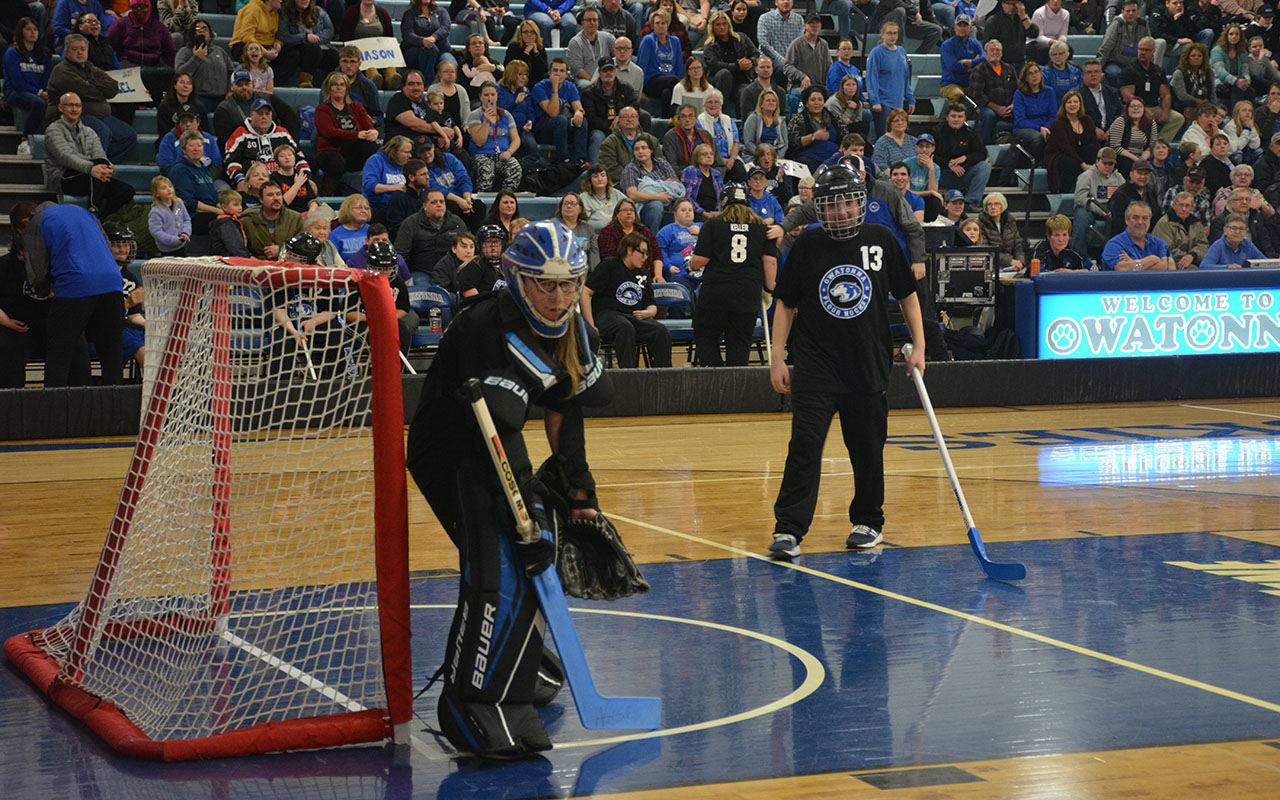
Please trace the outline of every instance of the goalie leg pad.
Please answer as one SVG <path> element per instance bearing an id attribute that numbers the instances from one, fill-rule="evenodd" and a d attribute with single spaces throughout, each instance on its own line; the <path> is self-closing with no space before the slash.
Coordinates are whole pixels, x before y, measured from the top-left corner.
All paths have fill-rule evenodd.
<path id="1" fill-rule="evenodd" d="M 544 646 L 541 656 L 535 688 L 533 704 L 539 707 L 548 705 L 553 701 L 565 684 L 566 678 L 563 666 L 557 654 L 549 648 Z"/>
<path id="2" fill-rule="evenodd" d="M 579 598 L 612 600 L 638 593 L 647 592 L 650 588 L 616 529 L 603 513 L 598 513 L 594 521 L 571 520 L 561 526 L 559 536 L 561 544 L 557 567 L 566 593 Z"/>
<path id="3" fill-rule="evenodd" d="M 459 702 L 447 687 L 439 700 L 438 715 L 442 732 L 457 749 L 484 757 L 499 759 L 511 759 L 550 749 L 552 745 L 533 705 L 505 705 Z"/>

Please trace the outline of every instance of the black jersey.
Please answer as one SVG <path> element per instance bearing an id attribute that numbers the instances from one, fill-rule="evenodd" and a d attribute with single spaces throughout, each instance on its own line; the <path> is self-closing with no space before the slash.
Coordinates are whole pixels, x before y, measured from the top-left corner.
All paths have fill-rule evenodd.
<path id="1" fill-rule="evenodd" d="M 476 256 L 460 268 L 457 274 L 455 282 L 456 289 L 459 295 L 471 289 L 476 289 L 481 295 L 506 286 L 501 269 L 491 267 L 480 258 Z"/>
<path id="2" fill-rule="evenodd" d="M 397 311 L 409 312 L 411 308 L 407 284 L 397 275 L 392 275 L 389 279 L 390 289 L 394 302 Z M 346 299 L 346 313 L 364 313 L 365 309 L 361 293 L 357 288 L 348 292 Z"/>
<path id="3" fill-rule="evenodd" d="M 613 311 L 628 315 L 656 303 L 648 274 L 642 270 L 632 271 L 617 256 L 603 259 L 589 274 L 586 285 L 593 293 L 590 300 L 592 312 Z"/>
<path id="4" fill-rule="evenodd" d="M 886 390 L 891 362 L 888 304 L 889 295 L 902 299 L 915 292 L 916 283 L 894 234 L 884 226 L 865 223 L 856 237 L 846 241 L 833 240 L 821 227 L 804 231 L 789 252 L 774 295 L 797 313 L 789 342 L 794 361 L 793 389 L 807 391 L 868 393 Z"/>
<path id="5" fill-rule="evenodd" d="M 710 302 L 726 312 L 747 313 L 760 310 L 760 293 L 764 287 L 763 256 L 776 256 L 775 243 L 767 238 L 767 227 L 761 223 L 731 223 L 720 218 L 713 218 L 702 226 L 693 254 L 711 259 L 704 269 L 699 297 L 699 303 Z"/>
<path id="6" fill-rule="evenodd" d="M 124 302 L 128 303 L 130 296 L 134 290 L 142 287 L 142 283 L 130 267 L 121 267 L 123 285 L 122 293 Z M 128 307 L 125 311 L 125 327 L 142 328 L 127 319 L 131 314 L 145 315 L 144 303 L 139 303 Z"/>

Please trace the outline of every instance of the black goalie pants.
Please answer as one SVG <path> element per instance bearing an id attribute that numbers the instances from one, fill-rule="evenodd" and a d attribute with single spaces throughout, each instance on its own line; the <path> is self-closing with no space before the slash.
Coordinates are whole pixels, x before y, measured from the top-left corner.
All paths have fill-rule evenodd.
<path id="1" fill-rule="evenodd" d="M 534 707 L 545 625 L 534 589 L 516 553 L 514 524 L 492 464 L 486 456 L 464 456 L 456 465 L 453 503 L 427 495 L 435 511 L 460 550 L 460 597 L 447 642 L 444 689 L 438 707 L 440 727 L 452 744 L 461 750 L 489 756 L 508 757 L 549 749 L 551 744 Z"/>

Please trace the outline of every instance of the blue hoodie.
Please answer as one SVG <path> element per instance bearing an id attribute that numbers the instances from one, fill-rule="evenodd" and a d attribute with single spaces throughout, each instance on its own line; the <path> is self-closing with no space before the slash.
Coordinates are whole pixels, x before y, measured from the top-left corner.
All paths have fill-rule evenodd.
<path id="1" fill-rule="evenodd" d="M 953 85 L 963 88 L 969 87 L 970 70 L 963 67 L 959 62 L 965 60 L 980 61 L 984 56 L 983 46 L 972 36 L 965 39 L 954 36 L 941 44 L 941 86 Z"/>
<path id="2" fill-rule="evenodd" d="M 1029 95 L 1018 89 L 1014 96 L 1014 129 L 1030 129 L 1037 130 L 1041 127 L 1049 128 L 1058 112 L 1058 104 L 1054 91 L 1046 86 L 1038 93 Z"/>
<path id="3" fill-rule="evenodd" d="M 392 163 L 386 153 L 379 149 L 365 163 L 362 174 L 362 193 L 369 201 L 372 208 L 383 210 L 388 206 L 389 193 L 376 193 L 375 189 L 378 184 L 403 184 L 407 182 L 403 172 L 403 167 Z"/>

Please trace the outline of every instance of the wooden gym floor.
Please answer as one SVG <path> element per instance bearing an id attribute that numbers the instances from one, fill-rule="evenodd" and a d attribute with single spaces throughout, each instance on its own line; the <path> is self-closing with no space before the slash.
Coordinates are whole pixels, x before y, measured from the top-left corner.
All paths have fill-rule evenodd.
<path id="1" fill-rule="evenodd" d="M 665 733 L 650 738 L 583 731 L 565 692 L 545 718 L 557 749 L 532 762 L 484 768 L 451 757 L 425 732 L 405 764 L 369 747 L 185 765 L 140 764 L 116 758 L 39 697 L 16 669 L 0 668 L 0 768 L 9 797 L 533 797 L 756 798 L 890 795 L 905 798 L 1280 797 L 1280 520 L 1280 400 L 941 410 L 939 418 L 991 558 L 1026 563 L 1030 575 L 1016 586 L 984 581 L 966 541 L 964 525 L 921 412 L 893 412 L 887 449 L 886 544 L 870 552 L 846 553 L 849 464 L 833 424 L 817 516 L 799 558 L 790 566 L 764 561 L 790 425 L 786 414 L 591 420 L 587 444 L 603 502 L 653 583 L 652 593 L 613 604 L 571 602 L 598 682 L 605 693 L 662 695 Z M 54 621 L 84 594 L 128 463 L 131 443 L 117 439 L 0 445 L 0 638 Z M 440 661 L 454 590 L 455 555 L 420 496 L 410 492 L 416 674 L 425 678 Z M 538 423 L 526 432 L 535 463 L 547 453 Z M 431 694 L 416 706 L 424 725 L 436 722 Z"/>

